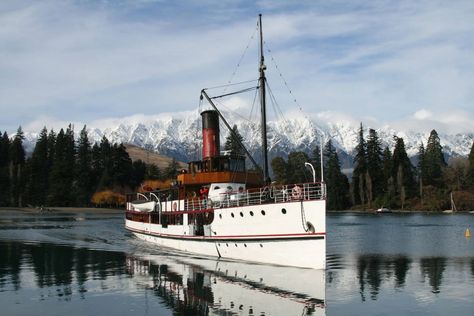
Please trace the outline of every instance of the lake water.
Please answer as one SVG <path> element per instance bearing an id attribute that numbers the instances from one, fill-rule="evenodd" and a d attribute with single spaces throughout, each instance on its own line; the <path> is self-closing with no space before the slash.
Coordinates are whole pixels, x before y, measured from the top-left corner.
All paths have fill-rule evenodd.
<path id="1" fill-rule="evenodd" d="M 378 215 L 345 213 L 328 215 L 327 271 L 323 271 L 233 262 L 187 256 L 175 252 L 163 251 L 150 244 L 140 242 L 123 228 L 122 214 L 33 214 L 1 211 L 0 219 L 0 315 L 296 315 L 447 315 L 472 315 L 474 308 L 474 238 L 465 238 L 464 233 L 469 224 L 474 228 L 474 214 L 436 215 L 408 214 L 390 214 Z"/>

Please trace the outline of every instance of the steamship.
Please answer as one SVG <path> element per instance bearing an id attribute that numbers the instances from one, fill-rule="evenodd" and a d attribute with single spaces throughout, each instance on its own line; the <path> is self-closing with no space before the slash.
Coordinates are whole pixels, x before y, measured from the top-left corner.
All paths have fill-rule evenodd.
<path id="1" fill-rule="evenodd" d="M 313 181 L 308 183 L 284 184 L 275 184 L 270 182 L 268 169 L 265 92 L 265 72 L 261 20 L 261 14 L 259 18 L 260 42 L 260 61 L 258 87 L 261 109 L 262 152 L 263 162 L 261 167 L 257 166 L 255 161 L 225 119 L 213 101 L 216 97 L 209 96 L 206 89 L 201 90 L 201 100 L 206 99 L 213 109 L 201 112 L 202 122 L 202 160 L 189 162 L 187 169 L 182 170 L 169 188 L 162 190 L 135 193 L 127 195 L 125 227 L 140 239 L 165 247 L 203 256 L 213 256 L 226 259 L 319 269 L 324 269 L 326 262 L 326 190 L 324 181 L 317 182 L 314 175 L 314 168 L 308 163 L 313 173 Z M 220 151 L 220 121 L 227 127 L 234 140 L 238 143 L 246 155 Z M 247 169 L 246 158 L 250 160 L 256 167 Z"/>

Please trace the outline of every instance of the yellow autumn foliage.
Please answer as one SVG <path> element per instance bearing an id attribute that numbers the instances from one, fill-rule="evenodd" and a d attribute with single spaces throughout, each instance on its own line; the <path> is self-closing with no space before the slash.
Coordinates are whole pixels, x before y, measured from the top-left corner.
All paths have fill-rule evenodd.
<path id="1" fill-rule="evenodd" d="M 91 202 L 97 206 L 115 206 L 124 205 L 126 201 L 125 196 L 122 194 L 108 190 L 104 191 L 97 192 L 92 196 L 91 201 Z"/>
<path id="2" fill-rule="evenodd" d="M 171 180 L 167 180 L 163 181 L 159 180 L 145 180 L 141 185 L 139 191 L 140 193 L 146 192 L 169 188 L 171 185 Z"/>

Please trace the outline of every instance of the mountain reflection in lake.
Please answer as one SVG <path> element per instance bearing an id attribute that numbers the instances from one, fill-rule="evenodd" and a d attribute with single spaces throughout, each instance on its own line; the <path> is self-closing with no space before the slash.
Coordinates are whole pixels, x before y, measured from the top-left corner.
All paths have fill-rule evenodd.
<path id="1" fill-rule="evenodd" d="M 464 230 L 474 219 L 471 215 L 432 216 L 415 215 L 403 216 L 396 215 L 382 216 L 345 214 L 328 216 L 328 270 L 324 271 L 234 262 L 188 256 L 161 250 L 154 246 L 135 239 L 123 229 L 122 214 L 48 214 L 44 215 L 2 212 L 0 216 L 0 293 L 1 315 L 82 315 L 86 314 L 141 315 L 328 315 L 380 314 L 389 315 L 412 313 L 431 315 L 450 313 L 455 314 L 470 314 L 474 308 L 474 240 L 466 239 L 463 234 Z"/>

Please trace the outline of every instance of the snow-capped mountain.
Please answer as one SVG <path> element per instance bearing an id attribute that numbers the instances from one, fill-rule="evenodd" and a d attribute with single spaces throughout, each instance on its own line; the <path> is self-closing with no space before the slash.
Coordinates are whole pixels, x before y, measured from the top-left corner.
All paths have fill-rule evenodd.
<path id="1" fill-rule="evenodd" d="M 191 111 L 162 115 L 158 115 L 139 122 L 135 119 L 126 118 L 115 121 L 115 125 L 105 126 L 89 126 L 89 138 L 93 141 L 100 141 L 104 135 L 112 142 L 119 142 L 128 143 L 155 151 L 161 154 L 172 156 L 182 161 L 187 161 L 200 158 L 201 146 L 201 119 L 198 111 Z M 330 139 L 341 154 L 342 158 L 352 155 L 357 144 L 357 138 L 359 125 L 353 122 L 341 120 L 335 121 L 324 121 L 320 119 L 310 119 L 304 115 L 292 114 L 278 120 L 268 121 L 268 142 L 270 158 L 279 155 L 286 156 L 290 151 L 300 150 L 310 152 L 320 143 L 321 137 L 325 142 Z M 430 130 L 424 132 L 406 131 L 398 131 L 387 126 L 376 129 L 384 146 L 388 146 L 392 149 L 394 143 L 393 136 L 404 137 L 407 153 L 411 156 L 416 156 L 420 142 L 426 143 Z M 259 123 L 247 120 L 233 113 L 224 113 L 231 125 L 236 124 L 249 151 L 259 160 L 260 152 L 260 130 Z M 474 140 L 474 134 L 457 134 L 453 135 L 438 133 L 445 153 L 449 156 L 456 155 L 467 156 Z M 37 134 L 26 130 L 25 134 L 27 147 L 31 148 L 36 140 Z M 221 144 L 223 144 L 228 133 L 225 126 L 221 123 Z M 366 133 L 370 126 L 364 126 Z M 349 163 L 343 163 L 347 168 Z"/>

